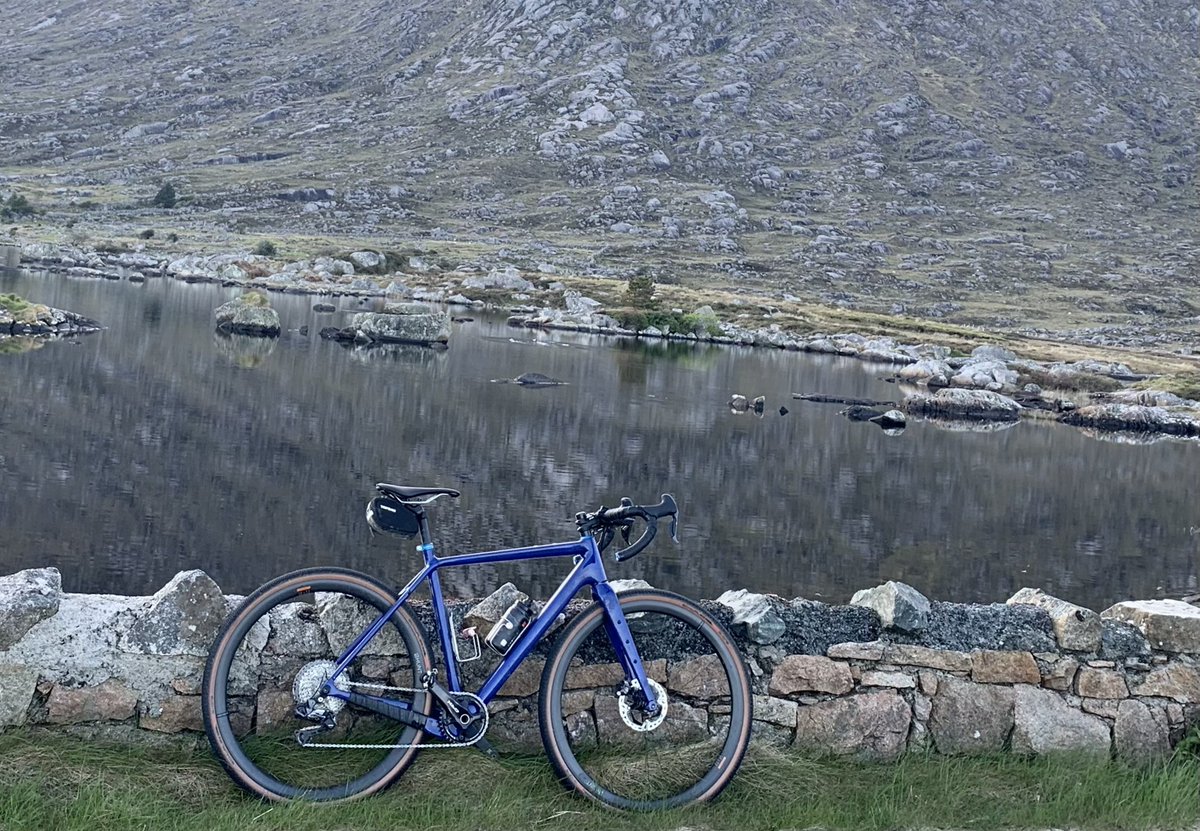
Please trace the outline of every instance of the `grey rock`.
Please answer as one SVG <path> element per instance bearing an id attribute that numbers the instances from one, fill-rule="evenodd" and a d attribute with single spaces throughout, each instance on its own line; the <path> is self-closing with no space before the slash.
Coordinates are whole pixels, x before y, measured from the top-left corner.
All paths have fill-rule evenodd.
<path id="1" fill-rule="evenodd" d="M 996 753 L 1002 750 L 1005 742 L 1014 725 L 1014 693 L 1012 688 L 1002 686 L 971 683 L 949 677 L 939 679 L 928 722 L 931 735 L 938 752 L 949 755 L 967 755 Z"/>
<path id="2" fill-rule="evenodd" d="M 1016 371 L 1008 369 L 1003 361 L 973 358 L 961 367 L 958 373 L 950 379 L 951 383 L 960 386 L 990 389 L 993 384 L 1011 388 L 1019 381 L 1019 375 Z"/>
<path id="3" fill-rule="evenodd" d="M 1038 589 L 1030 588 L 1022 588 L 1007 601 L 1008 604 L 1029 605 L 1044 609 L 1051 618 L 1056 638 L 1060 647 L 1070 651 L 1093 652 L 1098 651 L 1101 645 L 1102 628 L 1100 616 L 1093 611 L 1048 595 Z"/>
<path id="4" fill-rule="evenodd" d="M 946 388 L 933 395 L 913 395 L 903 401 L 901 407 L 911 413 L 920 413 L 937 417 L 1007 421 L 1016 421 L 1020 418 L 1021 405 L 1011 398 L 992 391 Z"/>
<path id="5" fill-rule="evenodd" d="M 898 378 L 906 381 L 933 386 L 946 386 L 950 383 L 950 379 L 955 373 L 944 360 L 932 359 L 922 359 L 902 367 L 897 374 Z"/>
<path id="6" fill-rule="evenodd" d="M 34 669 L 50 681 L 68 680 L 74 683 L 97 684 L 111 677 L 118 653 L 117 641 L 135 612 L 145 606 L 146 598 L 136 598 L 64 593 L 57 612 L 33 628 L 3 656 L 5 662 Z"/>
<path id="7" fill-rule="evenodd" d="M 1118 757 L 1132 763 L 1152 763 L 1168 757 L 1171 751 L 1169 724 L 1165 712 L 1157 707 L 1152 708 L 1134 698 L 1120 701 L 1113 730 L 1114 745 Z"/>
<path id="8" fill-rule="evenodd" d="M 1141 659 L 1149 657 L 1151 653 L 1150 645 L 1140 630 L 1131 624 L 1111 619 L 1101 617 L 1101 646 L 1098 654 L 1100 658 L 1116 661 L 1128 659 Z"/>
<path id="9" fill-rule="evenodd" d="M 28 712 L 38 679 L 38 672 L 28 667 L 17 665 L 0 664 L 0 728 L 20 726 L 26 723 Z"/>
<path id="10" fill-rule="evenodd" d="M 1108 399 L 1113 402 L 1126 404 L 1165 408 L 1176 407 L 1185 407 L 1192 403 L 1189 399 L 1184 399 L 1173 393 L 1160 390 L 1148 389 L 1124 389 L 1108 394 Z"/>
<path id="11" fill-rule="evenodd" d="M 226 333 L 265 337 L 278 336 L 281 330 L 278 313 L 268 305 L 262 305 L 252 300 L 247 300 L 247 295 L 243 295 L 218 307 L 214 313 L 217 329 Z M 262 295 L 249 295 L 253 297 Z"/>
<path id="12" fill-rule="evenodd" d="M 84 722 L 123 721 L 135 714 L 138 699 L 134 692 L 116 679 L 109 679 L 97 685 L 75 688 L 59 684 L 54 686 L 47 700 L 47 720 L 53 724 L 72 724 Z"/>
<path id="13" fill-rule="evenodd" d="M 813 692 L 840 695 L 853 689 L 854 681 L 848 665 L 822 656 L 804 655 L 787 655 L 775 668 L 769 681 L 769 690 L 772 694 L 783 695 Z"/>
<path id="14" fill-rule="evenodd" d="M 654 588 L 650 583 L 642 579 L 634 578 L 609 580 L 608 584 L 616 593 L 648 589 Z"/>
<path id="15" fill-rule="evenodd" d="M 902 582 L 889 581 L 881 586 L 856 592 L 851 599 L 851 605 L 862 606 L 874 610 L 879 616 L 884 628 L 898 630 L 904 632 L 918 632 L 927 629 L 930 609 L 930 603 L 918 590 Z"/>
<path id="16" fill-rule="evenodd" d="M 814 601 L 796 599 L 777 609 L 786 626 L 786 633 L 771 646 L 791 654 L 824 655 L 831 646 L 848 642 L 863 643 L 876 641 L 879 637 L 881 628 L 878 616 L 871 610 L 853 606 L 832 606 Z"/>
<path id="17" fill-rule="evenodd" d="M 543 387 L 564 385 L 565 382 L 540 373 L 531 372 L 524 373 L 513 380 L 513 383 L 523 386 L 532 387 Z"/>
<path id="18" fill-rule="evenodd" d="M 449 314 L 443 312 L 428 314 L 357 313 L 352 316 L 349 328 L 354 332 L 357 339 L 369 343 L 407 343 L 425 345 L 448 342 L 451 330 Z"/>
<path id="19" fill-rule="evenodd" d="M 0 651 L 4 651 L 23 638 L 30 629 L 58 611 L 62 596 L 61 575 L 55 567 L 23 570 L 0 578 Z"/>
<path id="20" fill-rule="evenodd" d="M 747 638 L 754 643 L 769 644 L 779 639 L 785 632 L 786 626 L 778 613 L 774 611 L 770 598 L 765 595 L 752 593 L 744 589 L 733 591 L 725 591 L 715 602 L 726 607 L 732 612 L 732 624 L 736 627 L 743 627 Z"/>
<path id="21" fill-rule="evenodd" d="M 373 272 L 379 269 L 385 264 L 386 260 L 384 256 L 376 252 L 363 250 L 351 253 L 350 258 L 351 263 L 358 269 L 368 272 Z"/>
<path id="22" fill-rule="evenodd" d="M 1154 649 L 1168 652 L 1200 654 L 1200 608 L 1177 600 L 1121 601 L 1102 612 L 1101 617 L 1131 624 L 1141 632 Z"/>
<path id="23" fill-rule="evenodd" d="M 1062 421 L 1073 426 L 1090 427 L 1106 430 L 1114 430 L 1138 432 L 1153 432 L 1184 436 L 1200 436 L 1200 418 L 1188 412 L 1171 411 L 1165 408 L 1117 403 L 1099 403 L 1080 407 L 1063 415 Z"/>
<path id="24" fill-rule="evenodd" d="M 377 309 L 370 309 L 381 314 L 396 315 L 438 315 L 441 314 L 428 304 L 407 302 L 400 303 L 384 301 Z"/>
<path id="25" fill-rule="evenodd" d="M 904 413 L 895 409 L 891 409 L 879 415 L 868 418 L 869 421 L 878 425 L 885 430 L 900 430 L 906 427 L 907 422 Z"/>
<path id="26" fill-rule="evenodd" d="M 155 655 L 179 655 L 206 656 L 216 635 L 226 616 L 227 604 L 218 586 L 202 570 L 192 570 L 179 573 L 152 597 L 144 610 L 137 614 L 133 623 L 120 642 L 121 648 L 126 651 Z"/>
<path id="27" fill-rule="evenodd" d="M 519 591 L 514 584 L 508 581 L 486 598 L 471 608 L 465 616 L 462 622 L 462 628 L 474 627 L 481 637 L 485 636 L 511 605 L 519 600 L 529 603 L 529 596 L 523 592 Z"/>
<path id="28" fill-rule="evenodd" d="M 122 138 L 126 140 L 131 140 L 148 136 L 158 135 L 167 132 L 169 125 L 167 122 L 150 122 L 144 124 L 136 125 L 123 133 Z"/>
<path id="29" fill-rule="evenodd" d="M 591 317 L 601 306 L 600 302 L 585 296 L 574 290 L 566 290 L 563 295 L 568 314 L 586 319 Z"/>
<path id="30" fill-rule="evenodd" d="M 519 272 L 514 266 L 507 266 L 504 270 L 493 269 L 485 277 L 467 277 L 462 284 L 463 289 L 503 289 L 511 291 L 529 291 L 535 288 L 533 283 L 521 277 Z"/>
<path id="31" fill-rule="evenodd" d="M 972 358 L 989 361 L 994 361 L 1005 363 L 1013 361 L 1017 359 L 1017 355 L 1010 350 L 1002 347 L 991 345 L 982 345 L 974 349 L 971 354 Z"/>
<path id="32" fill-rule="evenodd" d="M 1106 756 L 1110 753 L 1111 739 L 1109 727 L 1101 718 L 1083 713 L 1068 705 L 1057 692 L 1026 685 L 1014 686 L 1014 728 L 1012 738 L 1013 752 L 1032 755 L 1042 755 L 1056 753 L 1076 753 Z"/>
<path id="33" fill-rule="evenodd" d="M 912 719 L 911 709 L 901 696 L 890 692 L 871 692 L 804 706 L 798 709 L 795 747 L 837 755 L 848 755 L 867 761 L 893 761 L 903 753 Z"/>
<path id="34" fill-rule="evenodd" d="M 1051 621 L 1044 610 L 1027 606 L 1011 606 L 1004 604 L 965 604 L 931 601 L 927 629 L 920 633 L 914 634 L 896 631 L 891 634 L 891 639 L 897 643 L 920 644 L 931 648 L 969 652 L 975 650 L 1046 652 L 1055 651 L 1056 644 Z"/>

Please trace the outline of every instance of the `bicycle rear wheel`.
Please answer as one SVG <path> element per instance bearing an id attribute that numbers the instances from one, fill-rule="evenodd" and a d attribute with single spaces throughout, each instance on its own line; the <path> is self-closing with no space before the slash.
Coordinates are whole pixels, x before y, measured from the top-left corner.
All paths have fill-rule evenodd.
<path id="1" fill-rule="evenodd" d="M 317 701 L 334 723 L 302 745 L 296 732 L 314 726 L 314 721 L 298 717 L 296 708 L 313 700 L 322 684 L 329 680 L 341 654 L 394 603 L 395 595 L 370 577 L 344 569 L 306 569 L 277 578 L 250 595 L 225 623 L 209 654 L 204 676 L 202 702 L 205 730 L 214 753 L 237 785 L 258 796 L 273 800 L 336 801 L 378 792 L 395 781 L 414 758 L 422 731 L 328 697 Z M 421 675 L 431 668 L 431 654 L 423 631 L 403 606 L 342 673 L 332 680 L 335 686 L 402 701 L 424 718 L 433 704 L 428 693 L 418 691 Z M 375 686 L 409 688 L 406 692 L 379 689 Z"/>
<path id="2" fill-rule="evenodd" d="M 606 627 L 604 610 L 597 602 L 567 626 L 544 670 L 539 707 L 542 741 L 562 784 L 606 805 L 622 809 L 649 810 L 674 807 L 709 800 L 728 784 L 740 764 L 749 742 L 752 704 L 747 671 L 733 641 L 720 623 L 691 601 L 665 592 L 641 591 L 619 594 L 620 604 L 657 699 L 665 706 L 665 713 L 649 717 L 640 709 L 638 691 L 621 691 L 625 678 Z"/>

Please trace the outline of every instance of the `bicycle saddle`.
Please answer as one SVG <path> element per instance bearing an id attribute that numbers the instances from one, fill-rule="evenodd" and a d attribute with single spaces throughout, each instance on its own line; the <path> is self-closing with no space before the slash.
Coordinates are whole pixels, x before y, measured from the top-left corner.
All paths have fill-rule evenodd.
<path id="1" fill-rule="evenodd" d="M 460 497 L 460 491 L 448 488 L 402 486 L 388 483 L 377 483 L 375 487 L 381 493 L 403 500 L 415 499 L 428 496 L 445 495 L 455 498 Z"/>

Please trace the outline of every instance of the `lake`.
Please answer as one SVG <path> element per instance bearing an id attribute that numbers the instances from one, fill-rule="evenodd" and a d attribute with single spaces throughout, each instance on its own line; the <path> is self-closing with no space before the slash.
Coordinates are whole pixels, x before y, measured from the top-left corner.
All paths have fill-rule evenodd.
<path id="1" fill-rule="evenodd" d="M 907 581 L 932 599 L 1000 603 L 1025 585 L 1101 610 L 1119 599 L 1181 596 L 1196 591 L 1200 559 L 1200 443 L 1172 439 L 1144 445 L 1103 439 L 1057 424 L 1024 422 L 1005 430 L 978 432 L 917 421 L 897 436 L 841 417 L 838 406 L 794 401 L 794 391 L 891 400 L 899 391 L 881 380 L 890 368 L 845 358 L 715 345 L 628 340 L 511 328 L 494 316 L 455 324 L 448 351 L 414 347 L 350 348 L 317 338 L 320 327 L 343 324 L 346 313 L 316 314 L 316 301 L 351 309 L 354 299 L 272 294 L 285 331 L 277 341 L 224 337 L 213 332 L 212 310 L 238 290 L 153 279 L 141 284 L 3 270 L 0 290 L 100 320 L 107 331 L 0 358 L 0 574 L 35 566 L 58 566 L 68 591 L 152 593 L 180 569 L 203 568 L 228 592 L 247 592 L 277 573 L 304 566 L 333 564 L 362 569 L 398 584 L 417 568 L 412 539 L 372 537 L 362 516 L 375 481 L 459 488 L 464 496 L 431 507 L 435 541 L 441 554 L 572 539 L 574 513 L 629 497 L 648 504 L 670 491 L 681 505 L 680 546 L 661 536 L 643 555 L 608 572 L 703 598 L 733 587 L 836 602 L 889 578 Z M 449 594 L 484 595 L 505 579 L 542 598 L 556 585 L 564 565 L 542 562 L 455 570 L 445 578 Z M 568 384 L 538 390 L 492 381 L 538 371 Z M 732 393 L 767 397 L 765 414 L 733 414 L 726 403 Z"/>

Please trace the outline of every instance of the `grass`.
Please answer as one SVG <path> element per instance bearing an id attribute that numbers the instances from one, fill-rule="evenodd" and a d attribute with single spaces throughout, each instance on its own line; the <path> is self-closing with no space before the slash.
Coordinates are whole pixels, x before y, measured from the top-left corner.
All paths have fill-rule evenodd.
<path id="1" fill-rule="evenodd" d="M 510 757 L 496 763 L 468 750 L 425 751 L 396 787 L 379 796 L 340 806 L 270 805 L 242 795 L 204 750 L 116 748 L 62 736 L 17 731 L 0 737 L 0 829 L 176 829 L 186 831 L 377 829 L 570 829 L 576 831 L 635 829 L 765 829 L 788 828 L 869 829 L 914 828 L 997 829 L 1001 828 L 1158 829 L 1193 827 L 1200 819 L 1200 759 L 1185 751 L 1158 767 L 1140 768 L 1067 757 L 1027 760 L 1014 757 L 956 758 L 910 754 L 894 765 L 876 765 L 816 759 L 790 753 L 757 751 L 748 760 L 731 787 L 712 805 L 651 815 L 617 815 L 560 790 L 541 757 Z"/>

